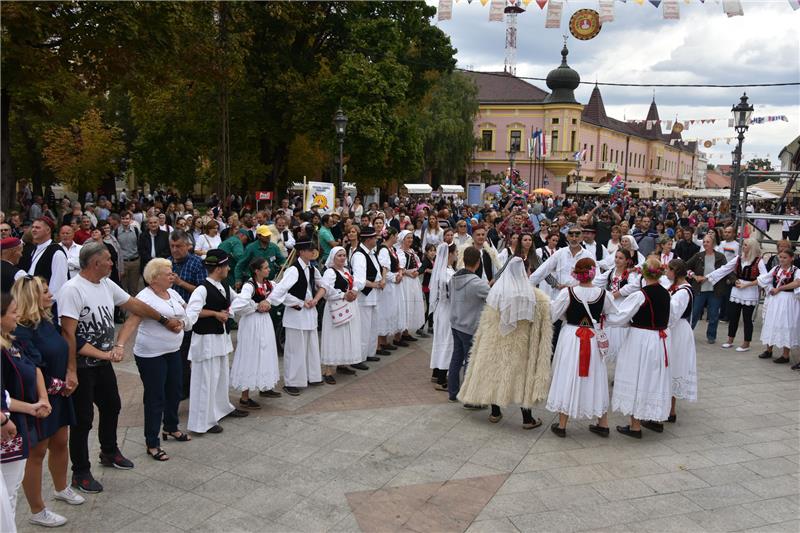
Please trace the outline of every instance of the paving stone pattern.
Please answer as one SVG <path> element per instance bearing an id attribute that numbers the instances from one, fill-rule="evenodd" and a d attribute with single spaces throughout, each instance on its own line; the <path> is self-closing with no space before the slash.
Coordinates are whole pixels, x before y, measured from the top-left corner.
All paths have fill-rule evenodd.
<path id="1" fill-rule="evenodd" d="M 189 443 L 163 443 L 172 460 L 160 464 L 146 456 L 142 427 L 141 384 L 130 357 L 116 368 L 124 402 L 119 435 L 122 451 L 137 464 L 131 472 L 93 466 L 93 473 L 106 489 L 77 508 L 53 501 L 49 474 L 45 474 L 45 492 L 50 508 L 68 517 L 64 531 L 89 532 L 252 531 L 419 532 L 627 531 L 648 532 L 743 531 L 800 532 L 800 372 L 756 358 L 757 349 L 742 354 L 705 343 L 703 323 L 697 329 L 700 402 L 679 404 L 677 424 L 667 424 L 663 435 L 646 431 L 641 442 L 614 433 L 606 440 L 589 433 L 587 420 L 569 424 L 566 439 L 558 439 L 547 429 L 554 416 L 539 406 L 533 414 L 544 419 L 542 428 L 522 430 L 519 409 L 509 407 L 499 425 L 487 422 L 488 411 L 467 411 L 433 389 L 428 368 L 429 339 L 395 352 L 356 377 L 340 376 L 338 385 L 309 388 L 300 396 L 261 400 L 265 408 L 244 419 L 225 419 L 222 435 L 195 436 Z M 39 529 L 28 524 L 29 510 L 21 490 L 16 520 L 22 532 Z M 610 425 L 626 423 L 625 418 L 612 414 Z M 92 434 L 92 457 L 97 458 L 98 444 Z M 187 406 L 185 401 L 180 414 L 184 428 Z"/>

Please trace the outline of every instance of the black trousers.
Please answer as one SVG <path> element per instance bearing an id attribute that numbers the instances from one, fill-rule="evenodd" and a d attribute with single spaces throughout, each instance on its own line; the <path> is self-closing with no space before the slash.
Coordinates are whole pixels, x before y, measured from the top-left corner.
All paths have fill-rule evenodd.
<path id="1" fill-rule="evenodd" d="M 88 437 L 93 424 L 94 406 L 98 407 L 99 417 L 98 434 L 102 453 L 113 454 L 117 448 L 117 428 L 121 404 L 115 372 L 111 364 L 77 369 L 78 387 L 72 395 L 76 418 L 76 425 L 71 428 L 69 439 L 69 450 L 73 474 L 85 474 L 90 472 Z"/>
<path id="2" fill-rule="evenodd" d="M 192 332 L 190 331 L 185 331 L 183 339 L 179 351 L 182 364 L 182 394 L 181 399 L 185 399 L 189 397 L 191 376 L 191 363 L 188 359 L 189 352 L 191 344 Z"/>
<path id="3" fill-rule="evenodd" d="M 720 320 L 731 320 L 729 315 L 731 307 L 730 308 L 731 302 L 729 302 L 732 289 L 732 286 L 726 284 L 725 287 L 724 293 L 722 296 L 719 315 Z"/>
<path id="4" fill-rule="evenodd" d="M 743 316 L 744 342 L 751 342 L 753 333 L 753 317 L 755 306 L 744 305 L 731 301 L 728 304 L 729 321 L 728 328 L 728 337 L 735 338 L 738 329 L 740 314 Z"/>

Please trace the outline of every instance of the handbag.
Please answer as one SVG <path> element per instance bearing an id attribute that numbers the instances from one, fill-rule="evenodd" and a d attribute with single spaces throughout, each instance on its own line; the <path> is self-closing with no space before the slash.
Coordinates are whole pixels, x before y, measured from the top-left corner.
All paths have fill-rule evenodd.
<path id="1" fill-rule="evenodd" d="M 330 303 L 329 307 L 329 311 L 333 325 L 336 327 L 346 324 L 353 318 L 353 312 L 351 302 L 342 299 Z"/>
<path id="2" fill-rule="evenodd" d="M 605 331 L 598 326 L 592 315 L 587 303 L 579 298 L 578 299 L 583 305 L 592 323 L 599 354 L 602 359 L 604 359 L 608 356 L 609 348 L 609 340 Z"/>

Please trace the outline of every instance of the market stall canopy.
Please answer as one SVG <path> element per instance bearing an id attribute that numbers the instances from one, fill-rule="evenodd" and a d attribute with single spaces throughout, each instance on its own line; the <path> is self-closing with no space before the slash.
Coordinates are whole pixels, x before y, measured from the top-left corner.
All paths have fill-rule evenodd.
<path id="1" fill-rule="evenodd" d="M 588 195 L 592 194 L 596 194 L 596 190 L 586 182 L 579 181 L 574 183 L 567 187 L 566 192 L 569 194 Z"/>
<path id="2" fill-rule="evenodd" d="M 783 193 L 787 185 L 786 181 L 775 181 L 767 180 L 762 182 L 754 184 L 748 186 L 748 190 L 755 188 L 762 190 L 780 197 Z M 797 180 L 790 193 L 796 195 L 800 194 L 800 180 Z"/>
<path id="3" fill-rule="evenodd" d="M 749 187 L 747 190 L 748 196 L 754 197 L 758 199 L 765 200 L 774 200 L 780 198 L 780 196 L 764 190 L 759 187 Z"/>
<path id="4" fill-rule="evenodd" d="M 440 185 L 439 190 L 440 194 L 462 194 L 465 192 L 463 186 L 459 185 Z"/>
<path id="5" fill-rule="evenodd" d="M 405 184 L 403 186 L 408 194 L 421 195 L 431 194 L 433 190 L 431 186 L 427 184 Z"/>
<path id="6" fill-rule="evenodd" d="M 555 194 L 550 190 L 546 188 L 538 188 L 531 191 L 535 194 L 542 195 L 549 195 L 551 196 Z"/>
<path id="7" fill-rule="evenodd" d="M 595 189 L 595 194 L 602 195 L 609 195 L 610 193 L 611 185 L 608 183 L 606 183 L 599 187 L 599 188 Z"/>

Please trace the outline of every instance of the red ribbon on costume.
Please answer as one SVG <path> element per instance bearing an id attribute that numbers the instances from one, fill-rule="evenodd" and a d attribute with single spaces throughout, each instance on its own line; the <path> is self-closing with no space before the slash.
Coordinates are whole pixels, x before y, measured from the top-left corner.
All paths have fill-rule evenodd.
<path id="1" fill-rule="evenodd" d="M 667 334 L 665 330 L 658 330 L 659 334 L 659 336 L 662 340 L 662 342 L 664 347 L 665 363 L 665 367 L 669 366 L 667 349 L 666 340 L 667 338 Z"/>
<path id="2" fill-rule="evenodd" d="M 589 369 L 590 365 L 591 345 L 590 339 L 595 336 L 591 328 L 581 326 L 576 330 L 576 335 L 580 340 L 579 362 L 578 377 L 588 377 Z"/>

